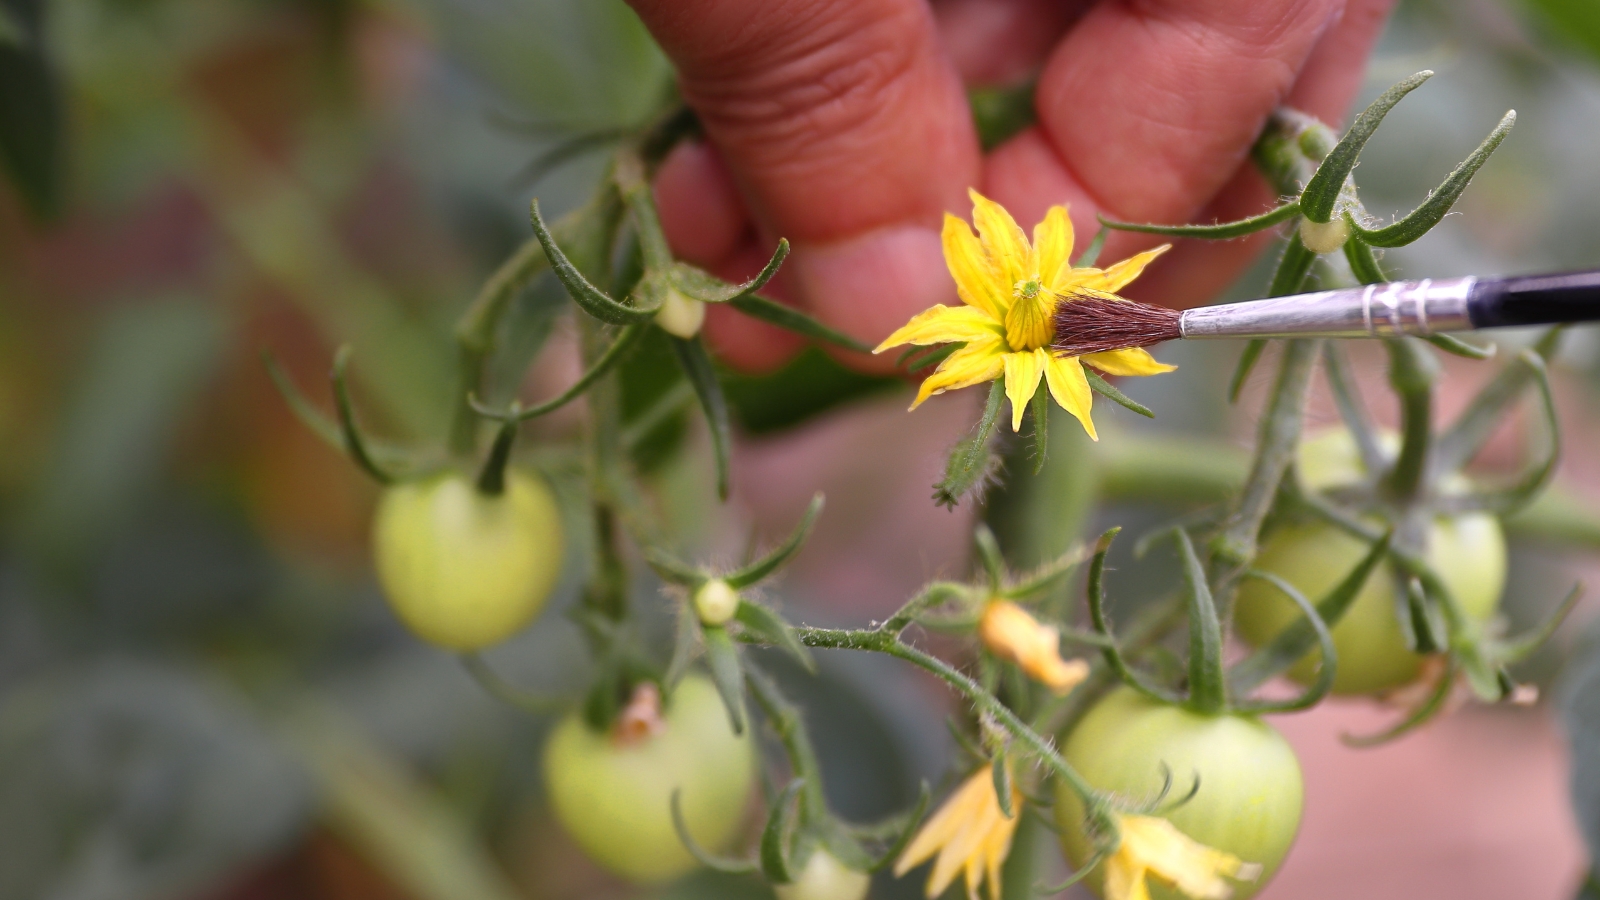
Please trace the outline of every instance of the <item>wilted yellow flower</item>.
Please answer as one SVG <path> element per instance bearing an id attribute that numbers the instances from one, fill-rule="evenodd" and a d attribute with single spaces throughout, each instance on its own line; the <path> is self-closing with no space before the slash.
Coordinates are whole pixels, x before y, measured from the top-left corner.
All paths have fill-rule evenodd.
<path id="1" fill-rule="evenodd" d="M 1060 633 L 1057 628 L 1042 624 L 1016 603 L 1004 600 L 995 600 L 988 603 L 980 620 L 979 634 L 985 646 L 997 656 L 1015 663 L 1030 677 L 1042 683 L 1060 696 L 1068 693 L 1089 675 L 1089 665 L 1082 660 L 1064 661 L 1059 654 Z"/>
<path id="2" fill-rule="evenodd" d="M 1022 794 L 1014 788 L 1010 804 L 1014 817 L 1007 818 L 1000 807 L 991 768 L 982 768 L 968 778 L 927 821 L 896 863 L 894 870 L 897 878 L 938 853 L 926 887 L 928 898 L 938 897 L 964 868 L 968 900 L 978 900 L 980 886 L 987 877 L 990 900 L 1000 900 L 1002 865 L 1008 854 L 1023 802 Z"/>
<path id="3" fill-rule="evenodd" d="M 1133 348 L 1071 357 L 1055 356 L 1049 348 L 1053 337 L 1052 317 L 1056 304 L 1079 297 L 1116 298 L 1114 293 L 1137 277 L 1148 263 L 1169 248 L 1169 244 L 1135 255 L 1106 269 L 1073 267 L 1070 260 L 1074 241 L 1073 227 L 1065 206 L 1053 206 L 1034 230 L 1032 245 L 1005 208 L 971 190 L 977 236 L 963 220 L 947 213 L 943 230 L 944 254 L 964 306 L 950 308 L 941 304 L 919 314 L 883 342 L 874 353 L 902 344 L 929 345 L 962 341 L 965 345 L 950 355 L 922 383 L 912 409 L 932 395 L 1004 377 L 1006 393 L 1011 402 L 1013 431 L 1020 429 L 1023 412 L 1043 377 L 1054 400 L 1079 420 L 1091 437 L 1097 437 L 1090 413 L 1093 395 L 1079 361 L 1111 375 L 1154 375 L 1176 368 L 1156 362 L 1145 349 Z"/>
<path id="4" fill-rule="evenodd" d="M 1260 875 L 1261 865 L 1244 862 L 1234 855 L 1201 844 L 1181 832 L 1166 819 L 1154 816 L 1128 814 L 1115 817 L 1121 836 L 1120 844 L 1105 862 L 1105 900 L 1150 900 L 1146 874 L 1162 879 L 1196 900 L 1223 900 L 1231 895 L 1232 889 L 1222 876 L 1251 881 Z"/>

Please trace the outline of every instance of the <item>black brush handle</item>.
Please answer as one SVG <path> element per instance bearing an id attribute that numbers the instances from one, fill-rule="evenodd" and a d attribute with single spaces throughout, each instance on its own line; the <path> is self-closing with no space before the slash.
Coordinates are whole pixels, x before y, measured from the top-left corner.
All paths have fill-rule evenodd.
<path id="1" fill-rule="evenodd" d="M 1550 275 L 1518 276 L 1494 279 L 1480 279 L 1472 288 L 1468 298 L 1467 313 L 1474 328 L 1572 323 L 1600 320 L 1600 270 Z"/>

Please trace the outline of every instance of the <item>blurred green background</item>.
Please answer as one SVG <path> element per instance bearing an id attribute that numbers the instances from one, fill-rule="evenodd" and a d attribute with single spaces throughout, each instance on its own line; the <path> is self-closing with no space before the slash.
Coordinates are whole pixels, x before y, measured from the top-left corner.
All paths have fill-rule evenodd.
<path id="1" fill-rule="evenodd" d="M 448 655 L 414 641 L 387 614 L 367 566 L 365 528 L 374 494 L 352 466 L 298 426 L 270 386 L 257 353 L 268 346 L 319 399 L 333 346 L 352 341 L 361 405 L 375 432 L 429 441 L 441 433 L 452 358 L 449 326 L 485 276 L 526 237 L 529 196 L 557 214 L 588 196 L 606 133 L 641 124 L 671 88 L 668 67 L 621 2 L 603 0 L 0 0 L 0 382 L 0 898 L 474 898 L 631 896 L 586 863 L 542 812 L 536 758 L 546 723 L 493 703 Z M 1371 68 L 1366 96 L 1424 66 L 1441 73 L 1388 119 L 1357 171 L 1367 206 L 1380 216 L 1410 208 L 1510 106 L 1521 114 L 1516 131 L 1441 228 L 1388 260 L 1406 275 L 1457 275 L 1593 266 L 1600 260 L 1600 7 L 1590 0 L 1404 2 Z M 790 680 L 799 698 L 829 711 L 814 722 L 837 808 L 852 819 L 887 814 L 943 773 L 942 712 L 896 702 L 916 689 L 908 675 L 877 660 L 829 659 L 820 681 Z M 860 377 L 809 355 L 778 377 L 734 379 L 729 389 L 747 432 L 776 435 L 898 384 Z M 1179 347 L 1169 355 L 1203 377 L 1141 380 L 1126 390 L 1159 413 L 1149 426 L 1112 413 L 1130 434 L 1224 434 L 1230 417 L 1220 396 L 1234 349 Z M 553 614 L 492 656 L 510 678 L 555 688 L 581 682 L 570 622 Z M 501 365 L 512 381 L 549 326 L 554 290 L 541 282 L 519 298 Z M 1558 594 L 1547 550 L 1520 552 L 1508 613 L 1531 623 Z M 1566 386 L 1593 405 L 1600 346 L 1594 330 L 1571 337 Z M 695 876 L 658 897 L 771 896 L 752 881 Z M 530 183 L 550 149 L 586 134 L 595 146 Z M 1158 589 L 1168 574 L 1151 565 L 1119 574 L 1123 595 Z M 1102 510 L 1098 518 L 1134 526 L 1172 514 L 1145 504 Z M 705 492 L 680 502 L 676 521 L 713 529 Z M 1529 676 L 1550 679 L 1561 660 L 1547 657 Z M 880 895 L 918 896 L 909 882 Z"/>

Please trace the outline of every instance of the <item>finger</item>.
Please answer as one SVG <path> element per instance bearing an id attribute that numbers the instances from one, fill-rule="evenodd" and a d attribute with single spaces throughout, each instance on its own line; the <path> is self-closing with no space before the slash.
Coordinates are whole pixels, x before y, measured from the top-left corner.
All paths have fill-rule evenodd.
<path id="1" fill-rule="evenodd" d="M 703 330 L 718 359 L 736 370 L 750 374 L 761 374 L 773 371 L 789 361 L 804 348 L 805 340 L 797 334 L 745 315 L 723 304 L 709 304 Z M 742 244 L 724 259 L 708 266 L 709 270 L 720 278 L 735 283 L 747 281 L 762 269 L 770 257 L 771 247 L 763 243 L 751 232 Z M 791 302 L 784 285 L 770 282 L 761 294 L 782 302 Z"/>
<path id="2" fill-rule="evenodd" d="M 943 211 L 964 207 L 964 190 L 978 179 L 979 156 L 961 84 L 939 47 L 931 12 L 920 0 L 630 0 L 679 69 L 682 93 L 697 112 L 765 233 L 789 238 L 795 248 L 784 273 L 803 304 L 833 325 L 871 344 L 933 302 L 954 301 L 954 287 L 943 267 L 937 230 Z"/>
<path id="3" fill-rule="evenodd" d="M 957 71 L 965 83 L 981 85 L 1007 85 L 1020 83 L 1036 73 L 1057 41 L 1091 4 L 1092 0 L 935 0 L 933 8 L 941 39 Z"/>
<path id="4" fill-rule="evenodd" d="M 714 148 L 700 142 L 685 142 L 674 149 L 655 173 L 654 189 L 662 226 L 671 247 L 677 257 L 707 268 L 722 264 L 740 248 L 741 243 L 753 238 L 752 225 L 731 176 Z"/>

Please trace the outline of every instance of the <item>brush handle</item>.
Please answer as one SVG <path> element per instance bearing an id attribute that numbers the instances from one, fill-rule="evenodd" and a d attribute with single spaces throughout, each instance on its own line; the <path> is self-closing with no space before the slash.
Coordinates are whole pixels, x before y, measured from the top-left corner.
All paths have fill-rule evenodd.
<path id="1" fill-rule="evenodd" d="M 1479 279 L 1469 292 L 1467 310 L 1473 328 L 1483 328 L 1570 323 L 1600 320 L 1600 270 L 1552 275 L 1520 276 L 1492 279 Z"/>

